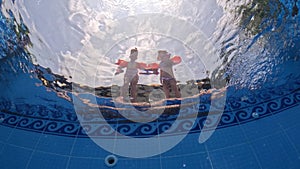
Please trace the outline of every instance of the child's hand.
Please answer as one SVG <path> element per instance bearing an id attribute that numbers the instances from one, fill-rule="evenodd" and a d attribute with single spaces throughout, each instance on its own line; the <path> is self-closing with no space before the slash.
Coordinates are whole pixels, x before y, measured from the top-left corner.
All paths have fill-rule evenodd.
<path id="1" fill-rule="evenodd" d="M 124 72 L 124 70 L 118 67 L 116 71 L 115 75 L 117 75 Z"/>

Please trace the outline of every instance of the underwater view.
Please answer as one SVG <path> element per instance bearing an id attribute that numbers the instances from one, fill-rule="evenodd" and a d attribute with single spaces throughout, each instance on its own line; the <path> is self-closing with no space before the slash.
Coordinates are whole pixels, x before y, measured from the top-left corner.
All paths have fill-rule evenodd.
<path id="1" fill-rule="evenodd" d="M 0 0 L 0 157 L 1 169 L 94 169 L 98 168 L 135 169 L 174 169 L 296 169 L 300 168 L 300 68 L 300 1 L 296 0 L 154 0 L 32 0 Z"/>

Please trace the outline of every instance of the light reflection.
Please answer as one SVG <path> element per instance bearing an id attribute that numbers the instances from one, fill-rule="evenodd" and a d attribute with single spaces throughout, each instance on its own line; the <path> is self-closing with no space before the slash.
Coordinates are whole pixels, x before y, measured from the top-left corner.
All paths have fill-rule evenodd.
<path id="1" fill-rule="evenodd" d="M 176 78 L 185 83 L 187 75 L 182 70 L 189 66 L 190 70 L 200 75 L 196 78 L 201 78 L 206 77 L 204 73 L 206 68 L 200 65 L 197 70 L 195 66 L 190 66 L 188 64 L 200 63 L 194 57 L 202 57 L 202 53 L 196 53 L 187 49 L 183 50 L 179 50 L 183 44 L 177 40 L 172 41 L 171 39 L 154 33 L 142 34 L 128 39 L 127 25 L 123 22 L 131 16 L 132 21 L 127 22 L 131 23 L 141 15 L 155 13 L 167 15 L 187 23 L 204 32 L 209 37 L 215 28 L 222 12 L 215 1 L 151 0 L 153 1 L 139 0 L 90 0 L 86 1 L 82 0 L 77 0 L 63 1 L 55 0 L 53 1 L 41 1 L 38 5 L 34 2 L 24 1 L 18 1 L 19 11 L 22 15 L 26 16 L 24 20 L 33 32 L 33 37 L 34 45 L 31 51 L 37 60 L 37 63 L 45 67 L 49 67 L 54 73 L 62 74 L 66 77 L 72 76 L 75 72 L 79 77 L 76 79 L 69 79 L 75 82 L 93 87 L 111 85 L 111 79 L 116 77 L 112 74 L 116 68 L 114 63 L 117 58 L 123 58 L 131 47 L 136 46 L 140 48 L 142 60 L 152 61 L 150 55 L 154 55 L 161 46 L 158 45 L 164 43 L 168 50 L 175 55 L 182 55 L 185 65 L 178 65 Z M 158 82 L 153 78 L 144 77 L 141 83 L 149 84 Z M 107 56 L 109 50 L 113 46 L 119 46 L 118 50 L 110 52 L 115 52 L 114 56 Z M 141 32 L 146 29 L 145 25 L 140 25 L 136 31 Z M 55 31 L 49 31 L 49 27 L 53 27 L 53 23 L 57 26 Z M 59 13 L 53 12 L 57 9 L 57 5 L 62 7 Z M 207 67 L 215 68 L 219 62 L 215 62 L 214 65 L 208 65 Z M 156 25 L 148 25 L 153 28 L 151 32 L 155 32 Z M 129 43 L 118 44 L 120 40 L 127 41 Z M 178 28 L 170 26 L 170 31 Z M 97 69 L 101 69 L 96 76 L 95 73 Z M 121 79 L 115 83 L 122 83 Z M 120 30 L 117 34 L 116 29 Z M 210 19 L 206 18 L 210 15 Z"/>

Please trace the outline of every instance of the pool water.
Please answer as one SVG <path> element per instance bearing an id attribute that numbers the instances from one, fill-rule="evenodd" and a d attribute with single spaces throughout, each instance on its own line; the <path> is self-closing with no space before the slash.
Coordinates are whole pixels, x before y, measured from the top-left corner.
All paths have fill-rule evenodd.
<path id="1" fill-rule="evenodd" d="M 0 44 L 0 163 L 2 169 L 28 169 L 43 168 L 47 169 L 108 168 L 142 168 L 161 169 L 178 168 L 205 169 L 209 168 L 232 169 L 257 168 L 300 169 L 300 125 L 298 121 L 300 108 L 300 37 L 299 14 L 300 2 L 296 0 L 247 0 L 237 1 L 215 0 L 176 1 L 110 0 L 28 1 L 0 0 Z M 125 73 L 115 74 L 119 66 L 115 64 L 119 58 L 129 62 L 130 50 L 135 47 L 139 50 L 137 62 L 145 64 L 148 68 L 139 68 L 136 100 L 132 101 L 130 97 L 121 97 Z M 174 93 L 168 99 L 160 79 L 160 70 L 151 70 L 148 65 L 159 64 L 156 53 L 160 50 L 167 50 L 172 56 L 180 56 L 181 62 L 173 65 L 174 78 L 181 96 L 176 98 Z"/>

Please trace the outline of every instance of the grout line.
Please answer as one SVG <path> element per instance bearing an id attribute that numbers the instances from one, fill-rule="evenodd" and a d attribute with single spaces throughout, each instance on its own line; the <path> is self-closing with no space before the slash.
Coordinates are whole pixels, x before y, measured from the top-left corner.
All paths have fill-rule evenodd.
<path id="1" fill-rule="evenodd" d="M 283 127 L 283 126 L 279 124 L 284 136 L 287 138 L 288 142 L 290 142 L 290 143 L 296 152 L 299 158 L 300 158 L 300 153 L 295 144 L 291 139 L 287 132 L 286 131 Z"/>
<path id="2" fill-rule="evenodd" d="M 67 155 L 68 158 L 67 163 L 65 168 L 68 169 L 69 167 L 72 156 L 73 151 L 78 138 L 78 135 L 81 129 L 83 130 L 83 128 L 81 126 L 79 120 L 78 122 L 80 127 L 79 128 L 76 134 L 76 136 L 73 140 L 73 145 L 72 143 L 71 149 L 68 156 Z"/>
<path id="3" fill-rule="evenodd" d="M 258 157 L 252 144 L 251 143 L 255 141 L 255 140 L 250 141 L 250 140 L 245 131 L 243 127 L 242 128 L 239 120 L 239 119 L 235 117 L 236 118 L 239 125 L 238 126 L 242 131 L 243 134 L 246 139 L 246 144 L 248 144 L 251 150 L 253 155 L 254 155 L 255 160 L 256 160 L 258 165 L 260 169 L 263 169 L 262 166 L 261 162 L 260 162 Z M 263 138 L 267 138 L 268 136 L 264 137 L 262 137 L 258 139 L 255 139 L 258 140 L 259 140 Z M 269 136 L 274 135 L 274 133 L 272 134 Z"/>
<path id="4" fill-rule="evenodd" d="M 39 138 L 36 143 L 32 151 L 27 163 L 25 168 L 28 169 L 30 163 L 34 154 L 37 150 L 36 150 L 39 143 L 41 139 L 44 134 L 45 131 L 47 127 L 46 126 L 47 126 L 47 122 L 46 122 L 45 127 L 43 131 L 44 132 L 39 133 Z"/>
<path id="5" fill-rule="evenodd" d="M 114 139 L 113 152 L 111 153 L 115 154 L 116 144 L 118 137 L 118 132 L 119 124 L 119 120 L 117 120 L 116 126 Z M 111 128 L 112 128 L 112 127 L 111 126 Z"/>
<path id="6" fill-rule="evenodd" d="M 210 155 L 210 154 L 208 150 L 206 143 L 204 146 L 205 146 L 206 154 L 207 152 L 209 162 L 211 167 L 211 169 L 215 169 L 214 168 Z"/>
<path id="7" fill-rule="evenodd" d="M 255 140 L 250 141 L 249 137 L 246 135 L 246 133 L 243 128 L 239 126 L 242 131 L 244 136 L 245 136 L 246 140 L 246 144 L 247 144 L 249 145 L 251 150 L 260 169 L 263 169 L 262 166 L 261 162 L 260 162 L 258 157 L 252 144 L 250 144 L 257 140 L 259 140 L 263 138 L 267 138 L 272 135 L 274 135 L 274 133 L 268 136 L 265 136 Z M 277 134 L 276 132 L 275 134 Z"/>
<path id="8" fill-rule="evenodd" d="M 156 122 L 157 122 L 157 132 L 158 140 L 158 144 L 159 148 L 158 146 L 160 152 L 159 157 L 160 155 L 159 161 L 160 159 L 160 168 L 163 169 L 162 162 L 161 146 L 160 138 L 160 136 L 159 132 L 160 134 L 159 127 L 159 123 L 158 118 Z"/>
<path id="9" fill-rule="evenodd" d="M 257 164 L 258 164 L 260 169 L 264 169 L 262 167 L 262 165 L 258 157 L 252 144 L 249 143 L 250 148 L 257 162 Z"/>

